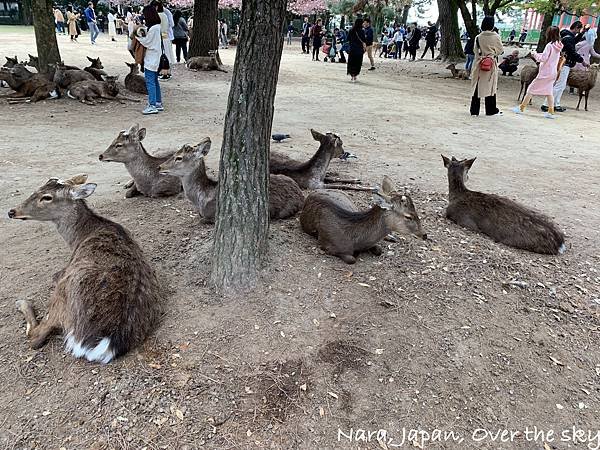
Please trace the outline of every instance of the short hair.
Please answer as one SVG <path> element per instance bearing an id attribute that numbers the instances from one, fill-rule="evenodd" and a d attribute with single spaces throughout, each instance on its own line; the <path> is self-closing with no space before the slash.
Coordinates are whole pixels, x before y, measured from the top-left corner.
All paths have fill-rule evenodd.
<path id="1" fill-rule="evenodd" d="M 491 31 L 494 29 L 495 25 L 495 21 L 493 16 L 486 16 L 482 21 L 481 26 L 481 30 L 484 31 Z"/>
<path id="2" fill-rule="evenodd" d="M 371 23 L 371 19 L 369 17 L 365 17 L 367 18 L 364 18 L 363 22 L 369 23 L 369 24 Z"/>
<path id="3" fill-rule="evenodd" d="M 571 30 L 579 29 L 583 27 L 583 25 L 581 21 L 575 21 L 570 27 Z"/>

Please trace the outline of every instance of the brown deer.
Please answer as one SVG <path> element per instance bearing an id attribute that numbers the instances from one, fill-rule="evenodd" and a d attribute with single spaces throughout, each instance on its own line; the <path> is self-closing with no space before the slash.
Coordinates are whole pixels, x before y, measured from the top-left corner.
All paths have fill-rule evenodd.
<path id="1" fill-rule="evenodd" d="M 311 193 L 306 199 L 299 219 L 304 232 L 317 237 L 320 248 L 329 254 L 339 257 L 348 264 L 355 264 L 357 253 L 367 251 L 379 256 L 383 250 L 376 244 L 393 231 L 414 235 L 424 240 L 428 237 L 422 230 L 420 219 L 410 196 L 393 190 L 392 184 L 385 178 L 381 191 L 376 192 L 376 204 L 366 211 L 360 211 L 348 196 L 341 192 L 319 191 Z"/>
<path id="2" fill-rule="evenodd" d="M 209 56 L 201 56 L 193 57 L 189 58 L 186 64 L 189 70 L 198 71 L 210 71 L 214 70 L 224 72 L 228 72 L 221 67 L 220 57 L 216 51 L 209 51 Z"/>
<path id="3" fill-rule="evenodd" d="M 95 104 L 94 99 L 99 99 L 101 103 L 104 99 L 109 100 L 116 100 L 123 104 L 123 100 L 127 100 L 135 102 L 139 102 L 139 99 L 130 98 L 120 94 L 117 82 L 118 76 L 107 76 L 105 81 L 89 80 L 73 83 L 67 91 L 67 96 L 73 99 L 76 99 L 85 104 L 91 105 Z"/>
<path id="4" fill-rule="evenodd" d="M 36 74 L 30 77 L 21 71 L 22 66 L 17 65 L 11 68 L 0 67 L 0 79 L 4 80 L 16 92 L 13 94 L 9 94 L 8 99 L 9 104 L 36 102 L 48 98 L 58 98 L 59 94 L 53 82 L 49 81 L 46 77 L 41 74 Z"/>
<path id="5" fill-rule="evenodd" d="M 332 133 L 323 134 L 311 129 L 311 133 L 314 139 L 320 143 L 319 149 L 317 151 L 309 161 L 301 162 L 294 160 L 278 152 L 270 152 L 270 172 L 273 174 L 282 174 L 291 178 L 303 189 L 320 189 L 324 188 L 358 190 L 372 190 L 372 188 L 364 187 L 352 187 L 335 184 L 326 186 L 325 183 L 338 183 L 359 184 L 360 180 L 347 180 L 333 179 L 327 176 L 327 170 L 331 160 L 335 157 L 340 157 L 344 152 L 342 141 L 340 137 Z"/>
<path id="6" fill-rule="evenodd" d="M 104 81 L 105 77 L 108 77 L 107 73 L 103 70 L 104 68 L 101 62 L 99 57 L 97 58 L 93 58 L 87 57 L 88 61 L 90 62 L 90 66 L 85 67 L 83 70 L 91 74 L 96 80 L 100 81 Z"/>
<path id="7" fill-rule="evenodd" d="M 539 62 L 534 58 L 532 53 L 530 52 L 522 58 L 531 58 L 537 65 L 528 65 L 523 67 L 520 72 L 520 91 L 518 97 L 518 101 L 522 101 L 526 94 L 529 86 L 537 76 L 539 71 Z"/>
<path id="8" fill-rule="evenodd" d="M 476 158 L 459 160 L 454 158 L 450 159 L 442 155 L 444 165 L 448 170 L 449 192 L 449 204 L 446 210 L 446 217 L 452 221 L 470 230 L 484 234 L 496 241 L 509 246 L 543 254 L 562 254 L 566 249 L 563 234 L 551 220 L 541 214 L 504 197 L 469 190 L 465 185 L 468 178 L 468 172 Z"/>
<path id="9" fill-rule="evenodd" d="M 68 89 L 72 84 L 82 81 L 95 81 L 94 76 L 90 73 L 83 70 L 72 70 L 68 69 L 60 62 L 55 68 L 54 77 L 54 81 L 58 88 L 64 89 Z"/>
<path id="10" fill-rule="evenodd" d="M 139 69 L 137 63 L 125 63 L 130 68 L 130 72 L 125 76 L 124 82 L 126 89 L 132 92 L 147 95 L 147 89 L 144 77 L 139 74 Z"/>
<path id="11" fill-rule="evenodd" d="M 31 304 L 25 300 L 16 301 L 16 306 L 24 314 L 27 325 L 27 333 L 32 349 L 40 349 L 52 334 L 63 331 L 66 350 L 76 357 L 103 363 L 107 363 L 141 344 L 156 326 L 160 315 L 161 293 L 157 277 L 136 242 L 122 226 L 97 214 L 88 207 L 84 199 L 94 192 L 97 184 L 87 183 L 87 175 L 80 175 L 64 181 L 53 178 L 37 190 L 19 206 L 9 211 L 8 216 L 12 219 L 48 221 L 55 224 L 59 233 L 73 251 L 66 267 L 54 276 L 55 287 L 48 304 L 48 315 L 39 323 Z"/>
<path id="12" fill-rule="evenodd" d="M 468 80 L 470 75 L 469 76 L 469 72 L 463 69 L 457 69 L 455 64 L 450 64 L 445 68 L 449 70 L 450 70 L 452 74 L 452 78 Z"/>
<path id="13" fill-rule="evenodd" d="M 171 151 L 159 156 L 152 156 L 147 153 L 141 142 L 146 137 L 146 129 L 135 124 L 128 130 L 122 130 L 106 150 L 99 156 L 99 160 L 105 162 L 122 162 L 133 179 L 133 183 L 126 193 L 126 198 L 142 195 L 150 197 L 159 197 L 175 195 L 182 191 L 181 181 L 176 176 L 160 176 L 159 171 L 159 166 L 170 158 L 175 152 Z"/>
<path id="14" fill-rule="evenodd" d="M 588 100 L 590 91 L 594 88 L 600 68 L 600 64 L 592 64 L 588 70 L 571 70 L 567 82 L 568 86 L 578 89 L 579 100 L 576 109 L 579 110 L 582 99 L 585 96 L 585 111 L 588 111 Z"/>
<path id="15" fill-rule="evenodd" d="M 29 66 L 34 68 L 39 72 L 37 73 L 42 73 L 43 71 L 40 66 L 39 61 L 39 57 L 28 54 L 29 58 L 29 62 L 25 63 Z M 66 70 L 81 70 L 79 67 L 70 65 L 65 65 L 63 61 L 61 63 L 65 69 Z"/>
<path id="16" fill-rule="evenodd" d="M 210 152 L 211 140 L 207 137 L 195 146 L 185 145 L 168 160 L 160 165 L 160 173 L 166 175 L 173 175 L 181 178 L 186 197 L 191 201 L 199 212 L 204 222 L 213 223 L 215 218 L 218 181 L 212 179 L 206 174 L 205 156 Z M 271 219 L 284 219 L 293 216 L 300 211 L 304 202 L 304 196 L 296 182 L 290 178 L 283 175 L 270 175 L 269 184 L 269 211 Z"/>

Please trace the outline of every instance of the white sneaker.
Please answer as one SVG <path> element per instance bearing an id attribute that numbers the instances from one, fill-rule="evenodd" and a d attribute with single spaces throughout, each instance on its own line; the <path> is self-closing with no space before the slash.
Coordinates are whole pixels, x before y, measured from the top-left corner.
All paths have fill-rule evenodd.
<path id="1" fill-rule="evenodd" d="M 156 110 L 160 112 L 164 111 L 164 107 L 163 107 L 162 103 L 158 103 L 154 106 Z"/>
<path id="2" fill-rule="evenodd" d="M 555 119 L 555 115 L 548 112 L 546 112 L 543 114 L 544 118 L 551 119 Z"/>
<path id="3" fill-rule="evenodd" d="M 516 106 L 511 110 L 515 113 L 521 115 L 519 114 L 523 114 L 523 112 L 520 108 L 519 106 Z"/>
<path id="4" fill-rule="evenodd" d="M 158 110 L 155 106 L 149 105 L 141 112 L 145 115 L 158 114 L 159 111 Z"/>

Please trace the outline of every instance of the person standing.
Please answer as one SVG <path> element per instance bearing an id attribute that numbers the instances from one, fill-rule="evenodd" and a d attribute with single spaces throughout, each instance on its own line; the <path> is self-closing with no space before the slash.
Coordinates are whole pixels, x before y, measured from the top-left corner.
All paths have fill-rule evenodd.
<path id="1" fill-rule="evenodd" d="M 187 46 L 189 29 L 188 29 L 186 21 L 182 16 L 181 10 L 176 10 L 173 16 L 175 25 L 173 28 L 173 32 L 174 38 L 173 42 L 176 47 L 176 59 L 179 64 L 181 53 L 183 53 L 184 62 L 188 60 Z"/>
<path id="2" fill-rule="evenodd" d="M 388 55 L 388 45 L 391 49 L 392 48 L 394 43 L 390 44 L 390 40 L 386 32 L 383 32 L 381 36 L 381 47 L 380 52 L 378 56 L 380 59 L 382 56 L 387 59 Z"/>
<path id="3" fill-rule="evenodd" d="M 371 65 L 368 70 L 375 70 L 375 64 L 373 54 L 374 31 L 372 27 L 370 18 L 365 18 L 363 22 L 364 33 L 365 37 L 366 51 Z"/>
<path id="4" fill-rule="evenodd" d="M 320 61 L 319 57 L 318 57 L 321 45 L 322 45 L 323 28 L 322 27 L 322 19 L 318 19 L 316 23 L 312 28 L 312 36 L 313 40 L 312 45 L 313 45 L 312 58 L 313 61 Z"/>
<path id="5" fill-rule="evenodd" d="M 410 61 L 416 61 L 416 53 L 419 48 L 419 44 L 422 37 L 422 33 L 417 24 L 416 21 L 413 25 L 412 33 L 409 42 L 409 52 L 411 57 Z"/>
<path id="6" fill-rule="evenodd" d="M 349 45 L 346 31 L 342 29 L 335 29 L 338 31 L 334 31 L 337 41 L 340 45 L 339 56 L 340 54 L 338 61 L 341 63 L 346 64 L 347 62 L 345 54 L 349 52 Z"/>
<path id="7" fill-rule="evenodd" d="M 162 42 L 161 19 L 155 7 L 150 5 L 143 8 L 143 15 L 146 27 L 144 32 L 144 28 L 136 24 L 135 33 L 135 37 L 146 50 L 144 54 L 144 74 L 148 95 L 148 105 L 143 111 L 144 115 L 156 114 L 164 109 L 162 102 L 161 92 L 158 77 L 160 58 L 162 54 Z"/>
<path id="8" fill-rule="evenodd" d="M 290 21 L 287 30 L 287 45 L 291 45 L 292 44 L 292 40 L 294 29 L 293 23 L 294 22 Z"/>
<path id="9" fill-rule="evenodd" d="M 526 42 L 525 41 L 527 37 L 528 33 L 528 30 L 525 28 L 523 28 L 521 32 L 519 40 L 519 44 L 523 45 L 522 44 Z"/>
<path id="10" fill-rule="evenodd" d="M 472 98 L 470 108 L 471 115 L 475 116 L 479 115 L 480 109 L 481 98 L 485 98 L 485 109 L 488 116 L 495 115 L 500 113 L 496 105 L 496 97 L 498 81 L 498 56 L 503 53 L 503 48 L 501 40 L 498 34 L 493 32 L 494 26 L 494 17 L 487 16 L 483 20 L 481 26 L 482 31 L 475 39 L 474 51 L 475 57 L 472 74 Z"/>
<path id="11" fill-rule="evenodd" d="M 111 9 L 108 14 L 107 19 L 108 17 L 108 30 L 109 36 L 111 39 L 111 41 L 116 42 L 116 37 L 117 33 L 116 22 L 117 19 L 115 15 L 115 11 Z"/>
<path id="12" fill-rule="evenodd" d="M 351 76 L 351 81 L 356 83 L 357 77 L 360 73 L 362 66 L 364 54 L 366 47 L 365 36 L 363 26 L 363 19 L 357 18 L 353 26 L 348 35 L 349 45 L 349 49 L 347 67 L 347 74 Z"/>
<path id="13" fill-rule="evenodd" d="M 99 34 L 93 2 L 89 2 L 87 7 L 84 11 L 85 18 L 87 23 L 90 34 L 91 44 L 94 45 L 96 44 L 96 39 Z"/>
<path id="14" fill-rule="evenodd" d="M 227 23 L 224 19 L 221 23 L 220 30 L 220 40 L 222 48 L 227 49 L 229 44 L 228 37 L 228 27 Z"/>
<path id="15" fill-rule="evenodd" d="M 172 42 L 173 38 L 172 31 L 172 27 L 173 19 L 170 10 L 167 14 L 168 9 L 164 7 L 162 1 L 154 1 L 152 3 L 155 7 L 161 22 L 160 22 L 162 41 L 162 51 L 167 57 L 171 66 L 175 63 L 175 59 Z M 171 79 L 171 70 L 170 69 L 165 71 L 160 75 L 160 80 L 166 81 Z"/>
<path id="16" fill-rule="evenodd" d="M 310 29 L 311 29 L 308 17 L 305 16 L 304 19 L 302 27 L 301 41 L 302 49 L 302 53 L 309 54 L 310 49 L 309 44 L 310 38 L 309 40 Z"/>
<path id="17" fill-rule="evenodd" d="M 512 44 L 513 44 L 516 37 L 516 30 L 513 28 L 510 33 L 509 38 L 509 43 Z"/>
<path id="18" fill-rule="evenodd" d="M 438 31 L 436 25 L 429 21 L 428 23 L 428 27 L 425 38 L 426 42 L 426 46 L 422 55 L 420 59 L 424 58 L 428 50 L 431 50 L 432 56 L 432 60 L 435 59 L 434 51 L 436 46 L 437 40 L 437 35 Z"/>
<path id="19" fill-rule="evenodd" d="M 545 117 L 554 119 L 554 110 L 553 87 L 557 77 L 558 71 L 558 65 L 563 45 L 560 39 L 560 33 L 559 28 L 555 26 L 550 26 L 546 32 L 546 45 L 543 54 L 532 52 L 533 57 L 540 63 L 538 74 L 529 86 L 526 95 L 521 104 L 513 109 L 516 114 L 522 114 L 534 95 L 541 95 L 546 97 L 549 106 L 549 111 L 545 112 Z"/>
<path id="20" fill-rule="evenodd" d="M 396 59 L 401 59 L 402 55 L 403 46 L 404 40 L 404 35 L 403 31 L 401 27 L 398 27 L 394 33 L 392 39 L 392 40 L 394 44 L 394 51 L 393 58 Z"/>
<path id="21" fill-rule="evenodd" d="M 581 63 L 585 67 L 589 67 L 589 64 L 585 62 L 584 58 L 576 52 L 576 44 L 583 39 L 584 35 L 580 33 L 584 26 L 581 21 L 576 21 L 571 25 L 570 29 L 563 29 L 560 33 L 561 40 L 563 45 L 563 52 L 566 60 L 560 72 L 558 79 L 555 81 L 553 90 L 554 104 L 554 110 L 557 112 L 563 112 L 567 109 L 560 105 L 562 95 L 567 85 L 567 81 L 571 70 L 577 63 Z M 545 101 L 541 108 L 545 112 L 549 111 L 548 103 Z M 579 34 L 577 37 L 575 33 Z"/>
<path id="22" fill-rule="evenodd" d="M 65 34 L 65 30 L 64 17 L 61 11 L 57 6 L 54 10 L 54 14 L 57 32 L 61 34 Z"/>
<path id="23" fill-rule="evenodd" d="M 472 70 L 472 67 L 475 55 L 474 54 L 474 48 L 475 36 L 471 36 L 469 35 L 465 44 L 464 51 L 466 58 L 465 70 L 470 74 Z"/>
<path id="24" fill-rule="evenodd" d="M 72 7 L 70 4 L 67 8 L 67 23 L 71 42 L 77 42 L 77 37 L 78 39 L 79 34 L 77 26 L 77 22 L 79 19 L 79 14 L 74 13 Z"/>

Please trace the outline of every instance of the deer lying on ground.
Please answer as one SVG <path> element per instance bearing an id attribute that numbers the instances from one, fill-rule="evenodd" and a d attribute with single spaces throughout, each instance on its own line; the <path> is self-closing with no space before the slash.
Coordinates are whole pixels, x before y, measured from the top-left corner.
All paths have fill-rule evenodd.
<path id="1" fill-rule="evenodd" d="M 168 160 L 160 165 L 159 169 L 161 174 L 179 176 L 181 179 L 186 196 L 194 205 L 205 223 L 213 223 L 215 218 L 218 183 L 207 175 L 204 158 L 209 152 L 211 145 L 211 140 L 207 137 L 196 146 L 185 145 Z M 304 196 L 296 182 L 290 178 L 283 175 L 270 175 L 269 182 L 269 211 L 271 219 L 283 219 L 294 216 L 301 209 L 304 202 Z"/>
<path id="2" fill-rule="evenodd" d="M 38 73 L 44 72 L 41 69 L 39 61 L 39 57 L 28 54 L 29 58 L 29 62 L 26 63 L 27 65 L 36 69 Z M 66 70 L 82 70 L 78 67 L 69 65 L 65 65 L 61 60 L 61 63 L 65 69 Z"/>
<path id="3" fill-rule="evenodd" d="M 159 166 L 170 158 L 175 152 L 171 151 L 159 156 L 152 156 L 147 153 L 141 142 L 146 136 L 146 128 L 141 128 L 136 124 L 129 129 L 121 131 L 108 148 L 99 156 L 99 160 L 105 162 L 122 162 L 133 179 L 133 183 L 126 193 L 126 198 L 142 195 L 150 197 L 159 197 L 175 195 L 182 191 L 182 185 L 180 179 L 174 176 L 160 176 L 159 171 Z"/>
<path id="4" fill-rule="evenodd" d="M 327 172 L 331 159 L 335 157 L 340 157 L 344 152 L 342 140 L 336 135 L 332 133 L 323 134 L 311 129 L 312 137 L 320 143 L 319 149 L 309 161 L 305 162 L 300 162 L 292 159 L 281 153 L 271 151 L 270 156 L 270 172 L 273 174 L 282 174 L 291 178 L 303 189 L 320 189 L 324 188 L 358 190 L 372 190 L 372 188 L 364 187 L 353 187 L 336 184 L 325 185 L 325 183 L 338 183 L 359 184 L 360 180 L 346 180 L 334 179 L 327 177 Z"/>
<path id="5" fill-rule="evenodd" d="M 36 74 L 30 77 L 27 74 L 23 75 L 20 64 L 10 68 L 0 67 L 0 79 L 4 80 L 16 92 L 7 96 L 9 104 L 36 102 L 48 98 L 58 98 L 59 94 L 53 82 L 49 81 L 46 77 L 41 74 Z"/>
<path id="6" fill-rule="evenodd" d="M 105 81 L 90 80 L 73 83 L 70 87 L 67 92 L 68 97 L 79 100 L 83 103 L 90 105 L 95 105 L 94 99 L 99 99 L 100 103 L 104 100 L 116 100 L 123 104 L 123 100 L 127 100 L 135 102 L 139 102 L 141 100 L 123 96 L 119 91 L 119 87 L 117 83 L 118 76 L 107 76 Z"/>
<path id="7" fill-rule="evenodd" d="M 16 306 L 24 314 L 27 325 L 27 335 L 33 349 L 40 349 L 52 334 L 63 331 L 66 350 L 76 357 L 103 363 L 107 363 L 141 344 L 152 331 L 159 319 L 161 294 L 157 278 L 139 246 L 122 226 L 98 215 L 89 208 L 84 200 L 94 192 L 96 184 L 86 183 L 87 175 L 80 175 L 64 181 L 52 178 L 19 206 L 9 211 L 8 215 L 11 219 L 52 221 L 73 252 L 67 266 L 54 276 L 55 287 L 49 301 L 47 316 L 39 323 L 30 303 L 25 300 L 16 301 Z"/>
<path id="8" fill-rule="evenodd" d="M 18 59 L 16 55 L 14 58 L 10 57 L 5 57 L 6 61 L 3 67 L 7 68 L 11 68 L 18 64 Z M 0 87 L 10 87 L 7 82 L 3 79 L 0 79 Z"/>
<path id="9" fill-rule="evenodd" d="M 72 70 L 68 69 L 61 63 L 56 66 L 54 76 L 54 81 L 58 88 L 64 89 L 68 89 L 72 84 L 82 81 L 95 81 L 94 76 L 90 73 L 83 70 Z"/>
<path id="10" fill-rule="evenodd" d="M 104 78 L 108 76 L 106 72 L 102 69 L 104 68 L 101 62 L 99 57 L 94 59 L 94 58 L 87 57 L 88 61 L 90 62 L 90 66 L 85 67 L 83 70 L 91 74 L 96 80 L 100 81 L 104 81 Z"/>
<path id="11" fill-rule="evenodd" d="M 412 234 L 424 240 L 428 237 L 422 230 L 420 220 L 413 203 L 409 195 L 394 191 L 390 182 L 385 179 L 381 191 L 375 193 L 376 204 L 366 211 L 360 211 L 348 196 L 341 192 L 319 191 L 311 193 L 306 199 L 300 217 L 300 222 L 304 232 L 317 237 L 320 248 L 329 254 L 339 257 L 348 264 L 355 264 L 358 252 L 368 251 L 379 256 L 383 250 L 376 244 L 393 231 L 408 234 Z"/>
<path id="12" fill-rule="evenodd" d="M 476 232 L 482 233 L 499 242 L 509 246 L 543 254 L 562 254 L 566 249 L 563 234 L 551 220 L 541 214 L 504 197 L 469 190 L 465 185 L 468 178 L 468 172 L 476 158 L 458 161 L 453 156 L 451 160 L 442 155 L 445 166 L 448 170 L 449 192 L 449 204 L 446 210 L 446 217 L 459 225 Z"/>
<path id="13" fill-rule="evenodd" d="M 130 69 L 129 74 L 125 76 L 124 82 L 126 89 L 132 92 L 147 95 L 147 89 L 144 77 L 139 74 L 138 63 L 125 63 Z"/>
<path id="14" fill-rule="evenodd" d="M 466 70 L 462 69 L 457 69 L 455 64 L 450 64 L 445 68 L 449 70 L 450 70 L 452 74 L 452 78 L 468 80 L 470 76 L 468 72 Z"/>
<path id="15" fill-rule="evenodd" d="M 187 61 L 187 65 L 188 69 L 196 71 L 208 71 L 215 70 L 223 72 L 228 72 L 222 68 L 219 62 L 216 51 L 209 51 L 209 56 L 202 56 L 192 57 Z"/>
<path id="16" fill-rule="evenodd" d="M 582 99 L 585 95 L 585 111 L 588 111 L 588 100 L 591 89 L 594 88 L 600 68 L 600 64 L 592 64 L 588 70 L 571 70 L 567 82 L 568 86 L 578 89 L 579 100 L 576 109 L 579 110 Z"/>

